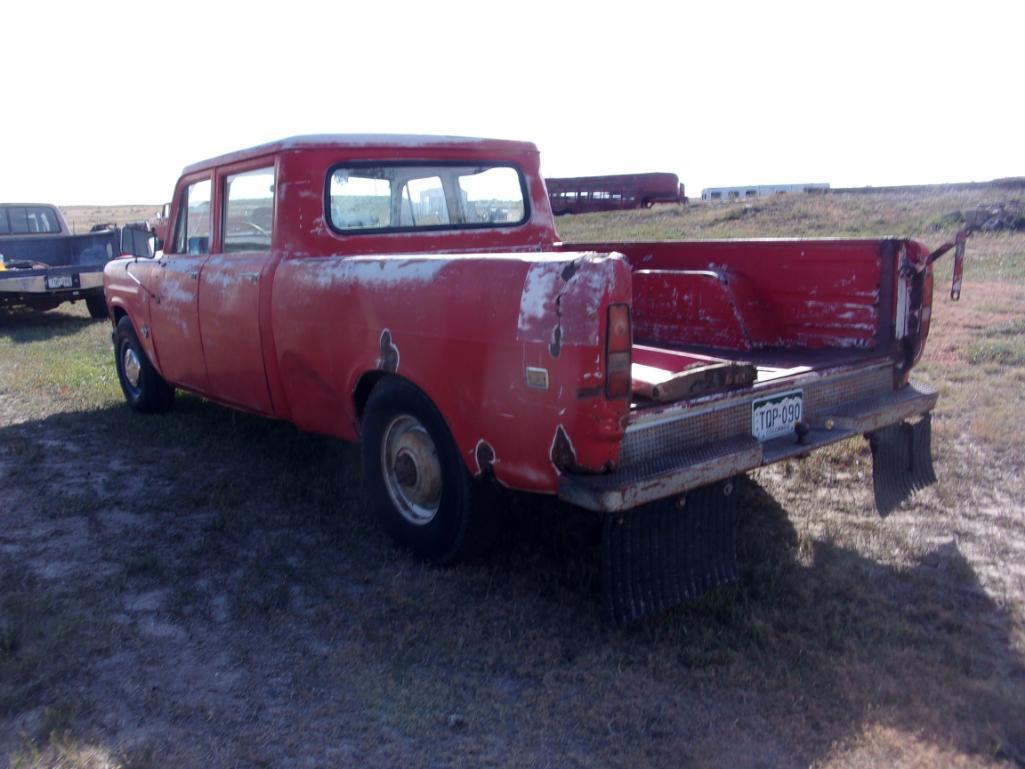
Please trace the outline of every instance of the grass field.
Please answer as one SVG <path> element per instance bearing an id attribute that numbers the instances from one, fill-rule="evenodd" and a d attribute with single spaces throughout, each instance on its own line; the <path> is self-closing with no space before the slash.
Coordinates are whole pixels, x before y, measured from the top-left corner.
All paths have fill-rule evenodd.
<path id="1" fill-rule="evenodd" d="M 123 225 L 130 222 L 146 221 L 157 214 L 161 206 L 157 204 L 149 205 L 114 206 L 62 206 L 61 209 L 69 226 L 73 232 L 79 233 L 88 232 L 91 227 L 96 224 L 108 224 Z"/>
<path id="2" fill-rule="evenodd" d="M 947 301 L 948 266 L 939 270 L 930 344 L 917 376 L 941 390 L 933 441 L 939 482 L 883 521 L 872 512 L 870 455 L 862 441 L 754 472 L 742 487 L 739 533 L 740 583 L 622 632 L 605 629 L 593 589 L 594 553 L 564 551 L 550 523 L 562 507 L 505 500 L 523 519 L 485 559 L 450 569 L 432 569 L 395 550 L 363 509 L 355 448 L 180 395 L 173 413 L 144 419 L 123 406 L 113 369 L 109 327 L 77 308 L 0 318 L 0 758 L 15 767 L 260 767 L 385 766 L 718 767 L 1009 766 L 1025 764 L 1025 443 L 1025 232 L 973 236 L 961 303 Z M 935 246 L 957 229 L 951 213 L 993 200 L 993 193 L 782 198 L 751 205 L 699 206 L 561 218 L 564 239 L 912 234 Z"/>

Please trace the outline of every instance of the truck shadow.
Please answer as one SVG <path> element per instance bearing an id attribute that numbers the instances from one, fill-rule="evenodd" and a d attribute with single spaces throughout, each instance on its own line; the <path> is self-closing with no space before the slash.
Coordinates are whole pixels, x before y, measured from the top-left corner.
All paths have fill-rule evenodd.
<path id="1" fill-rule="evenodd" d="M 251 727 L 264 740 L 286 740 L 261 680 L 279 680 L 297 713 L 319 710 L 344 691 L 346 706 L 330 721 L 312 723 L 304 743 L 314 756 L 340 722 L 371 742 L 390 729 L 380 712 L 397 713 L 413 743 L 432 750 L 439 739 L 434 721 L 420 722 L 423 707 L 474 714 L 468 733 L 516 721 L 501 742 L 534 764 L 537 732 L 552 733 L 556 764 L 560 745 L 607 756 L 614 766 L 642 754 L 657 762 L 750 766 L 811 766 L 875 728 L 893 729 L 930 748 L 1025 763 L 1025 669 L 1015 645 L 1015 617 L 990 596 L 953 540 L 902 566 L 890 565 L 797 531 L 782 506 L 754 481 L 743 482 L 738 540 L 740 583 L 621 632 L 604 628 L 595 596 L 596 552 L 588 537 L 568 543 L 551 522 L 567 510 L 544 500 L 506 499 L 506 513 L 540 520 L 520 522 L 491 555 L 453 569 L 434 569 L 393 548 L 362 508 L 357 451 L 340 443 L 179 395 L 174 414 L 145 419 L 122 407 L 63 414 L 0 429 L 0 457 L 7 481 L 0 584 L 34 585 L 44 606 L 91 618 L 77 630 L 40 635 L 31 654 L 62 661 L 59 677 L 25 668 L 23 691 L 77 694 L 69 729 L 119 740 L 101 718 L 113 706 L 148 715 L 157 743 L 176 744 L 186 729 L 198 744 L 246 754 L 229 721 L 209 720 L 204 702 L 215 708 L 224 692 L 175 688 L 178 661 L 218 657 L 234 676 L 250 717 L 272 719 Z M 147 649 L 153 626 L 159 629 L 158 657 L 122 655 L 117 673 L 127 679 L 152 681 L 118 705 L 99 682 L 90 649 Z M 9 744 L 20 716 L 45 703 L 35 694 L 14 702 L 0 745 Z M 180 696 L 202 716 L 184 725 L 158 714 L 185 712 Z M 53 525 L 81 535 L 39 539 L 40 527 Z M 78 633 L 105 633 L 95 644 Z"/>
<path id="2" fill-rule="evenodd" d="M 739 482 L 738 583 L 619 632 L 605 631 L 598 643 L 568 644 L 572 656 L 616 649 L 629 659 L 629 647 L 663 657 L 662 673 L 679 684 L 691 678 L 715 677 L 714 691 L 700 691 L 700 696 L 735 700 L 723 715 L 758 731 L 764 743 L 756 748 L 747 734 L 724 735 L 720 747 L 734 746 L 727 754 L 715 754 L 715 765 L 817 765 L 838 745 L 847 745 L 872 729 L 897 731 L 905 742 L 924 742 L 938 765 L 951 760 L 941 750 L 976 754 L 1025 766 L 1025 722 L 1017 715 L 1025 711 L 1025 669 L 1020 648 L 1020 618 L 992 599 L 954 538 L 905 564 L 887 565 L 845 546 L 799 534 L 785 508 L 756 481 L 744 476 Z M 558 531 L 559 504 L 542 499 L 522 506 L 534 520 L 517 524 L 498 552 L 514 570 L 516 560 L 529 559 L 542 594 L 553 598 L 571 615 L 568 596 L 579 594 L 598 601 L 600 577 L 597 547 L 568 541 Z M 806 729 L 794 735 L 786 723 L 797 719 Z M 587 540 L 593 544 L 600 535 L 595 530 Z M 674 727 L 688 729 L 685 718 Z"/>
<path id="3" fill-rule="evenodd" d="M 102 322 L 85 316 L 72 314 L 58 310 L 43 312 L 26 309 L 0 309 L 0 338 L 5 338 L 16 344 L 22 344 L 48 340 L 54 338 L 73 335 L 94 324 Z"/>

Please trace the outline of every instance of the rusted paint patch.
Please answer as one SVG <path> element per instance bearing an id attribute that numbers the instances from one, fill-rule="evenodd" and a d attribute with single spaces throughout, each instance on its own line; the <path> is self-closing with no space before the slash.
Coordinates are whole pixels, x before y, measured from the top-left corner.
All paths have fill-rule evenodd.
<path id="1" fill-rule="evenodd" d="M 554 436 L 550 451 L 550 457 L 553 464 L 559 471 L 571 471 L 577 467 L 577 460 L 575 450 L 571 441 L 563 426 L 559 425 Z"/>
<path id="2" fill-rule="evenodd" d="M 438 256 L 409 257 L 396 255 L 383 257 L 357 256 L 341 256 L 315 257 L 306 259 L 294 258 L 285 261 L 285 272 L 294 272 L 294 279 L 307 289 L 328 289 L 335 290 L 347 287 L 358 286 L 362 288 L 385 289 L 389 291 L 419 289 L 438 280 L 447 266 L 452 263 L 452 257 L 446 255 Z"/>
<path id="3" fill-rule="evenodd" d="M 585 399 L 600 396 L 603 391 L 603 387 L 601 385 L 594 387 L 582 388 L 578 388 L 576 392 L 576 397 L 579 399 Z"/>
<path id="4" fill-rule="evenodd" d="M 495 452 L 492 446 L 484 439 L 480 439 L 477 444 L 475 450 L 475 457 L 477 465 L 477 476 L 488 474 L 496 460 Z"/>
<path id="5" fill-rule="evenodd" d="M 571 259 L 540 261 L 531 264 L 525 277 L 521 296 L 517 338 L 521 342 L 547 343 L 553 356 L 557 356 L 563 346 L 589 346 L 597 344 L 601 325 L 597 315 L 602 303 L 610 293 L 617 290 L 617 263 L 623 259 L 620 255 L 586 253 Z"/>
<path id="6" fill-rule="evenodd" d="M 400 358 L 399 349 L 393 343 L 390 331 L 387 328 L 382 331 L 380 338 L 380 356 L 377 363 L 377 368 L 394 373 L 398 371 Z"/>
<path id="7" fill-rule="evenodd" d="M 566 265 L 560 274 L 564 282 L 569 282 L 580 268 L 580 260 L 574 260 Z"/>
<path id="8" fill-rule="evenodd" d="M 555 305 L 556 325 L 553 329 L 552 334 L 552 340 L 549 346 L 550 354 L 557 359 L 561 351 L 562 333 L 561 319 L 562 321 L 561 300 L 561 294 L 556 299 Z"/>

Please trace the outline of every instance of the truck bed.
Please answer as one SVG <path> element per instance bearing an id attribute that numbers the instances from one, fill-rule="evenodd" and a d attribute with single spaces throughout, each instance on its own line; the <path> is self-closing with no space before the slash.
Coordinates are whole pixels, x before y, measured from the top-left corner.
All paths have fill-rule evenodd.
<path id="1" fill-rule="evenodd" d="M 0 252 L 7 264 L 22 262 L 27 262 L 54 267 L 65 266 L 86 266 L 90 269 L 102 270 L 102 266 L 115 255 L 118 245 L 116 232 L 108 230 L 78 235 L 64 234 L 40 234 L 0 237 Z"/>
<path id="2" fill-rule="evenodd" d="M 889 359 L 894 343 L 894 298 L 902 240 L 889 239 L 702 241 L 563 244 L 562 248 L 622 253 L 631 265 L 634 349 L 632 373 L 635 410 L 675 401 L 696 399 L 715 393 L 744 391 L 818 372 L 860 366 L 867 362 Z"/>
<path id="3" fill-rule="evenodd" d="M 0 237 L 0 255 L 3 255 L 4 269 L 0 271 L 0 306 L 7 307 L 29 306 L 39 310 L 53 309 L 62 302 L 83 299 L 94 301 L 102 297 L 103 269 L 106 262 L 114 256 L 119 246 L 117 232 L 109 230 L 80 235 L 58 234 L 42 234 Z"/>
<path id="4" fill-rule="evenodd" d="M 623 510 L 712 483 L 787 457 L 803 455 L 821 446 L 898 423 L 928 412 L 935 403 L 936 393 L 907 384 L 903 372 L 912 360 L 901 336 L 921 327 L 907 308 L 928 305 L 925 293 L 913 295 L 897 271 L 909 242 L 897 239 L 831 239 L 562 244 L 560 248 L 623 254 L 631 266 L 633 324 L 632 397 L 617 467 L 607 474 L 563 474 L 559 495 L 576 504 L 603 512 Z"/>
<path id="5" fill-rule="evenodd" d="M 812 350 L 794 349 L 767 349 L 742 352 L 720 348 L 689 347 L 685 345 L 664 344 L 659 346 L 634 345 L 632 410 L 648 408 L 669 402 L 698 398 L 719 392 L 735 392 L 761 387 L 769 383 L 778 384 L 805 374 L 844 368 L 855 368 L 885 359 L 875 350 L 839 349 Z"/>

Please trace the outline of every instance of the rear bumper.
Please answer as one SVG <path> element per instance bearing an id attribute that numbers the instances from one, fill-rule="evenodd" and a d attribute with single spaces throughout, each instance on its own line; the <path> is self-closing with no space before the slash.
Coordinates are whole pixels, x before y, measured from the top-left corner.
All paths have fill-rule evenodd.
<path id="1" fill-rule="evenodd" d="M 0 271 L 0 307 L 32 307 L 44 309 L 55 307 L 64 302 L 80 300 L 103 295 L 103 267 L 83 270 L 79 265 L 35 270 L 10 270 Z M 54 276 L 62 276 L 71 277 L 71 287 L 49 288 L 46 284 L 46 278 Z"/>
<path id="2" fill-rule="evenodd" d="M 762 442 L 748 434 L 735 435 L 667 451 L 602 475 L 583 475 L 565 474 L 560 478 L 559 498 L 593 511 L 615 513 L 678 494 L 787 458 L 801 456 L 821 447 L 858 435 L 872 432 L 928 412 L 936 405 L 937 392 L 922 386 L 907 385 L 899 390 L 870 395 L 848 403 L 825 405 L 811 410 L 804 416 L 811 429 L 801 442 L 795 435 L 787 435 Z M 683 429 L 687 419 L 685 415 L 678 422 Z"/>
<path id="3" fill-rule="evenodd" d="M 26 271 L 33 274 L 22 276 L 15 270 L 7 270 L 0 272 L 0 299 L 12 295 L 34 295 L 73 298 L 77 293 L 98 289 L 102 292 L 103 284 L 103 272 L 101 267 L 98 271 L 73 271 L 66 269 L 62 269 L 59 274 L 73 274 L 78 276 L 78 285 L 73 287 L 52 289 L 47 287 L 46 280 L 48 274 L 54 275 L 59 273 L 38 270 Z"/>

